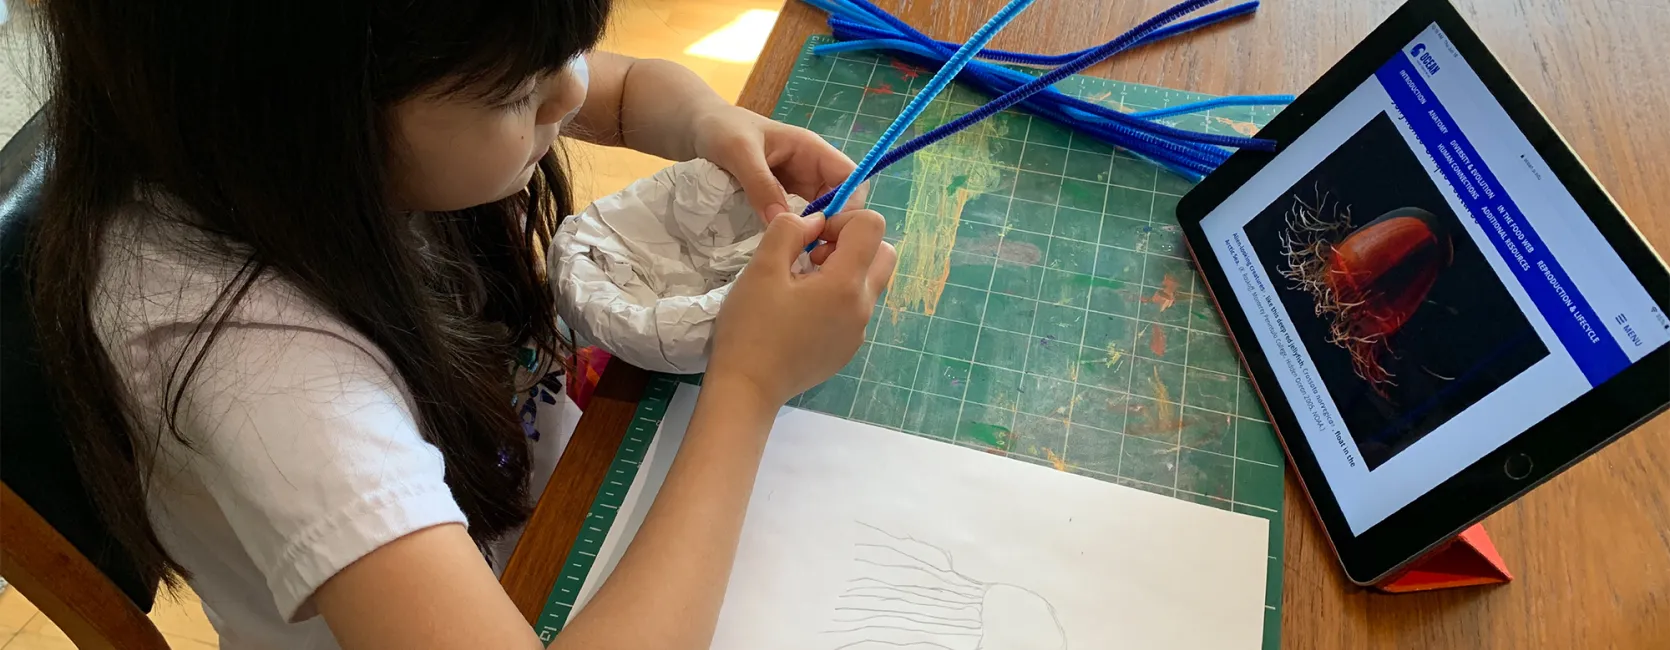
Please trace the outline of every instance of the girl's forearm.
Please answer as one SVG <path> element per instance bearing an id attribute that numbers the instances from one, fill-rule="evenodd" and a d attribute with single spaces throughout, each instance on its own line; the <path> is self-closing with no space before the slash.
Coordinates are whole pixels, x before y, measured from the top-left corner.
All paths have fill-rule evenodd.
<path id="1" fill-rule="evenodd" d="M 597 594 L 559 636 L 552 648 L 708 648 L 738 544 L 741 527 L 769 431 L 779 406 L 766 400 L 750 385 L 709 375 L 683 442 L 668 475 L 642 525 L 621 560 Z"/>
<path id="2" fill-rule="evenodd" d="M 598 144 L 625 147 L 669 159 L 682 161 L 695 157 L 693 119 L 709 109 L 730 105 L 690 69 L 673 62 L 653 59 L 639 59 L 597 50 L 588 56 L 592 77 L 587 97 L 568 134 Z"/>

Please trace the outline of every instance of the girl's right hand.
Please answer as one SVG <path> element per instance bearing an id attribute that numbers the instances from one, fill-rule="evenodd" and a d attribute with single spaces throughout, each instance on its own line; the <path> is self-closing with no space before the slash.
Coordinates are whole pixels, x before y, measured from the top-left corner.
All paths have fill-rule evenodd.
<path id="1" fill-rule="evenodd" d="M 756 252 L 727 297 L 717 321 L 708 373 L 709 381 L 728 382 L 749 388 L 764 402 L 778 406 L 833 375 L 852 358 L 864 339 L 864 330 L 880 294 L 890 281 L 897 257 L 894 248 L 881 239 L 886 226 L 880 214 L 869 210 L 851 210 L 826 220 L 821 213 L 803 217 L 785 212 L 772 220 Z M 806 275 L 793 272 L 792 265 L 808 243 L 821 239 L 827 242 L 812 255 L 822 268 Z"/>

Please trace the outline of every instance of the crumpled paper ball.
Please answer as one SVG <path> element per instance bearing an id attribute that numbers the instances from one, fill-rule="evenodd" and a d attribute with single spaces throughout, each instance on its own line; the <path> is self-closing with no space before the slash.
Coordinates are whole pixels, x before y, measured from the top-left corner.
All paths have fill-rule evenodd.
<path id="1" fill-rule="evenodd" d="M 712 162 L 700 159 L 677 163 L 596 202 L 558 227 L 547 261 L 559 316 L 586 339 L 641 369 L 679 374 L 705 372 L 714 322 L 733 282 L 751 258 L 763 235 L 765 223 L 754 211 L 736 180 Z M 789 209 L 798 214 L 808 204 L 803 198 L 790 195 Z M 810 270 L 809 258 L 803 253 L 795 265 L 798 270 Z"/>

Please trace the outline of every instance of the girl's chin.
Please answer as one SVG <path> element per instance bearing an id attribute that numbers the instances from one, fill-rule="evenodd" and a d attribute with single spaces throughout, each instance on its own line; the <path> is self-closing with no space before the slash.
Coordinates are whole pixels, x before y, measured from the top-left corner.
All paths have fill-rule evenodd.
<path id="1" fill-rule="evenodd" d="M 495 198 L 494 201 L 500 200 L 514 196 L 523 191 L 527 188 L 537 167 L 537 163 L 530 164 L 520 172 L 514 181 L 508 185 L 501 195 Z"/>

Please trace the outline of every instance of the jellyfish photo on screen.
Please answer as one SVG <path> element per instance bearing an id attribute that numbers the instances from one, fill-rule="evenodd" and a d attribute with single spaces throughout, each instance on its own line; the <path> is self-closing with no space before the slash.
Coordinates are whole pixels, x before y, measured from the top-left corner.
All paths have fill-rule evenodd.
<path id="1" fill-rule="evenodd" d="M 1460 214 L 1435 181 L 1430 159 L 1387 113 L 1377 114 L 1247 223 L 1243 231 L 1303 346 L 1367 468 L 1373 471 L 1549 354 L 1548 350 L 1501 279 L 1505 263 L 1487 258 L 1468 229 L 1473 216 Z"/>
<path id="2" fill-rule="evenodd" d="M 1387 388 L 1396 384 L 1396 378 L 1381 360 L 1385 356 L 1397 356 L 1389 341 L 1423 303 L 1441 273 L 1452 263 L 1454 252 L 1447 228 L 1432 213 L 1417 207 L 1398 207 L 1359 227 L 1353 226 L 1350 206 L 1343 206 L 1327 193 L 1318 192 L 1309 201 L 1295 195 L 1286 215 L 1287 231 L 1281 234 L 1282 253 L 1288 260 L 1280 271 L 1291 287 L 1311 294 L 1315 315 L 1329 320 L 1328 342 L 1350 353 L 1354 372 L 1378 394 L 1385 397 Z"/>

